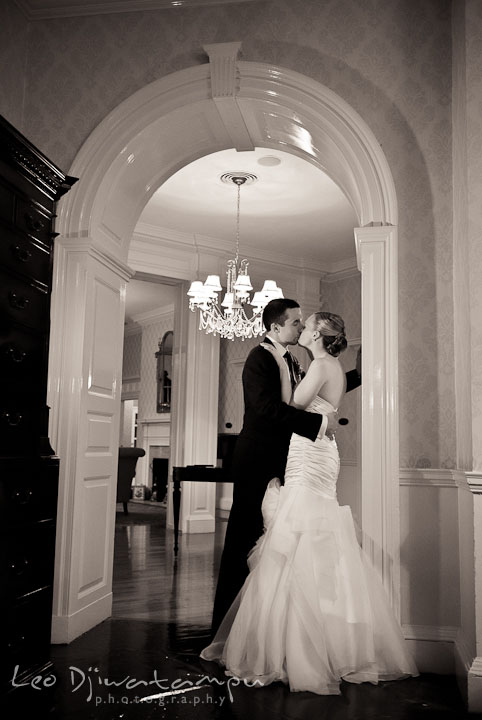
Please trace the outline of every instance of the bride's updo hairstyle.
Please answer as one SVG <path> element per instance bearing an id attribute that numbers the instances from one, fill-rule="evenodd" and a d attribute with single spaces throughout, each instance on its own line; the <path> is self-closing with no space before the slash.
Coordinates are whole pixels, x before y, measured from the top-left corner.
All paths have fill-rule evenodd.
<path id="1" fill-rule="evenodd" d="M 339 315 L 327 312 L 314 312 L 316 323 L 316 329 L 321 333 L 323 341 L 323 346 L 330 355 L 337 357 L 347 348 L 347 341 L 345 333 L 344 321 Z"/>

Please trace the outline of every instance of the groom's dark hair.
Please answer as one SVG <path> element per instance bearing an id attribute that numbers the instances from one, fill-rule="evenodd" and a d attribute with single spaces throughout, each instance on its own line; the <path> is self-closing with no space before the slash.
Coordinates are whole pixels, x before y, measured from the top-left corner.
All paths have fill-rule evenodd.
<path id="1" fill-rule="evenodd" d="M 299 303 L 294 300 L 286 298 L 273 299 L 265 306 L 262 317 L 263 323 L 265 328 L 269 333 L 272 323 L 277 323 L 283 326 L 286 319 L 286 310 L 300 307 Z"/>

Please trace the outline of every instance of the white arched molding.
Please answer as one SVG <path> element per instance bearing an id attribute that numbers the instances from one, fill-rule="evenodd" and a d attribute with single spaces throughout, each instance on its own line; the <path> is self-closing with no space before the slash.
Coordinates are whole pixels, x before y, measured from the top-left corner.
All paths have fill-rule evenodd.
<path id="1" fill-rule="evenodd" d="M 65 267 L 63 252 L 56 252 L 52 334 L 50 350 L 52 426 L 61 460 L 61 497 L 56 581 L 57 642 L 66 642 L 109 615 L 113 551 L 113 527 L 121 378 L 119 374 L 123 332 L 120 318 L 129 271 L 125 266 L 134 229 L 143 208 L 160 184 L 182 166 L 206 154 L 233 147 L 233 128 L 227 126 L 229 113 L 220 113 L 212 96 L 210 62 L 168 75 L 136 92 L 114 109 L 86 140 L 68 173 L 80 179 L 59 204 L 56 229 L 59 233 L 58 248 L 64 248 L 69 260 Z M 397 225 L 397 202 L 391 173 L 380 145 L 361 117 L 335 93 L 313 80 L 283 67 L 238 61 L 234 100 L 253 147 L 279 147 L 320 167 L 340 186 L 356 211 L 360 225 Z M 387 515 L 365 514 L 365 535 L 380 543 L 381 564 L 395 607 L 398 603 L 398 545 L 387 529 L 398 511 L 398 499 L 389 489 L 399 469 L 394 452 L 389 453 L 386 446 L 393 434 L 393 409 L 384 393 L 382 402 L 364 403 L 363 425 L 379 428 L 383 440 L 364 453 L 363 477 L 367 482 L 366 501 Z M 198 433 L 198 425 L 188 429 L 187 399 L 197 380 L 189 366 L 191 349 L 215 378 L 218 360 L 198 344 L 202 341 L 189 324 L 177 353 L 180 384 L 187 394 L 176 401 L 178 443 L 175 455 L 178 464 L 211 462 L 217 418 L 211 395 L 204 416 L 201 412 L 201 399 L 191 392 L 193 407 L 211 428 L 207 447 L 185 445 L 188 432 Z M 396 334 L 397 318 L 394 304 L 384 302 L 392 292 L 390 285 L 376 286 L 381 277 L 372 263 L 362 260 L 363 285 L 374 292 L 365 291 L 362 314 L 368 318 L 378 317 L 372 302 L 387 309 L 382 331 Z M 94 413 L 104 418 L 95 427 L 109 431 L 98 448 L 86 444 L 83 438 Z M 190 502 L 188 515 L 194 515 L 209 527 L 210 511 L 203 512 L 213 499 L 207 496 Z M 91 516 L 87 488 L 101 484 L 105 498 Z M 373 397 L 381 386 L 376 375 L 368 370 L 363 382 L 364 397 Z M 393 373 L 394 354 L 384 354 L 379 369 L 386 381 Z M 90 362 L 92 351 L 102 371 L 102 382 L 91 385 Z M 108 332 L 110 347 L 104 347 L 102 338 L 90 338 L 111 314 Z M 106 530 L 94 549 L 88 538 L 92 524 Z M 168 276 L 188 281 L 191 268 L 186 265 Z M 310 283 L 301 289 L 309 303 L 315 301 L 313 288 Z M 158 256 L 159 275 L 163 275 L 162 256 Z M 365 328 L 364 343 L 371 342 Z M 385 347 L 385 335 L 378 340 Z"/>
<path id="2" fill-rule="evenodd" d="M 160 184 L 179 168 L 201 156 L 233 146 L 233 142 L 211 95 L 210 63 L 171 74 L 143 88 L 119 105 L 93 132 L 79 152 L 69 172 L 80 179 L 61 202 L 58 228 L 64 236 L 88 236 L 115 255 L 127 256 L 130 239 L 141 210 Z M 382 149 L 363 119 L 341 98 L 324 86 L 296 72 L 266 64 L 237 62 L 239 88 L 235 98 L 254 146 L 279 147 L 319 166 L 340 186 L 353 206 L 362 226 L 373 222 L 397 225 L 397 203 L 391 174 Z"/>
<path id="3" fill-rule="evenodd" d="M 362 450 L 361 454 L 362 476 L 362 519 L 363 545 L 382 578 L 395 612 L 400 614 L 400 559 L 399 470 L 398 356 L 397 253 L 397 228 L 389 226 L 355 228 L 358 267 L 361 273 L 362 333 Z"/>

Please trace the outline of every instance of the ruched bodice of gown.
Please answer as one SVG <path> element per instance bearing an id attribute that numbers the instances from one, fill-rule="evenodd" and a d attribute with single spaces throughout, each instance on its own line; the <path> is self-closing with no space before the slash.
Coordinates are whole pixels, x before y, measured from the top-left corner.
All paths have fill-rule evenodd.
<path id="1" fill-rule="evenodd" d="M 302 485 L 327 498 L 336 498 L 336 484 L 340 468 L 339 455 L 335 440 L 331 440 L 326 437 L 317 438 L 314 442 L 307 438 L 293 434 L 290 444 L 285 476 L 285 486 L 289 487 L 297 485 Z M 310 412 L 322 414 L 333 413 L 336 409 L 328 402 L 317 395 L 306 409 Z"/>

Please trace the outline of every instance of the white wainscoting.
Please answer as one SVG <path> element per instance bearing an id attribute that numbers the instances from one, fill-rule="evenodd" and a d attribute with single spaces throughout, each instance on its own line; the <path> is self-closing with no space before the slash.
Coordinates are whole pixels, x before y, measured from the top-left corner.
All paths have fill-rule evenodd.
<path id="1" fill-rule="evenodd" d="M 435 468 L 411 468 L 400 470 L 401 588 L 401 615 L 404 634 L 412 650 L 420 671 L 442 674 L 451 674 L 455 672 L 455 651 L 459 636 L 460 616 L 460 588 L 458 498 L 460 484 L 463 480 L 463 474 L 454 470 Z"/>

